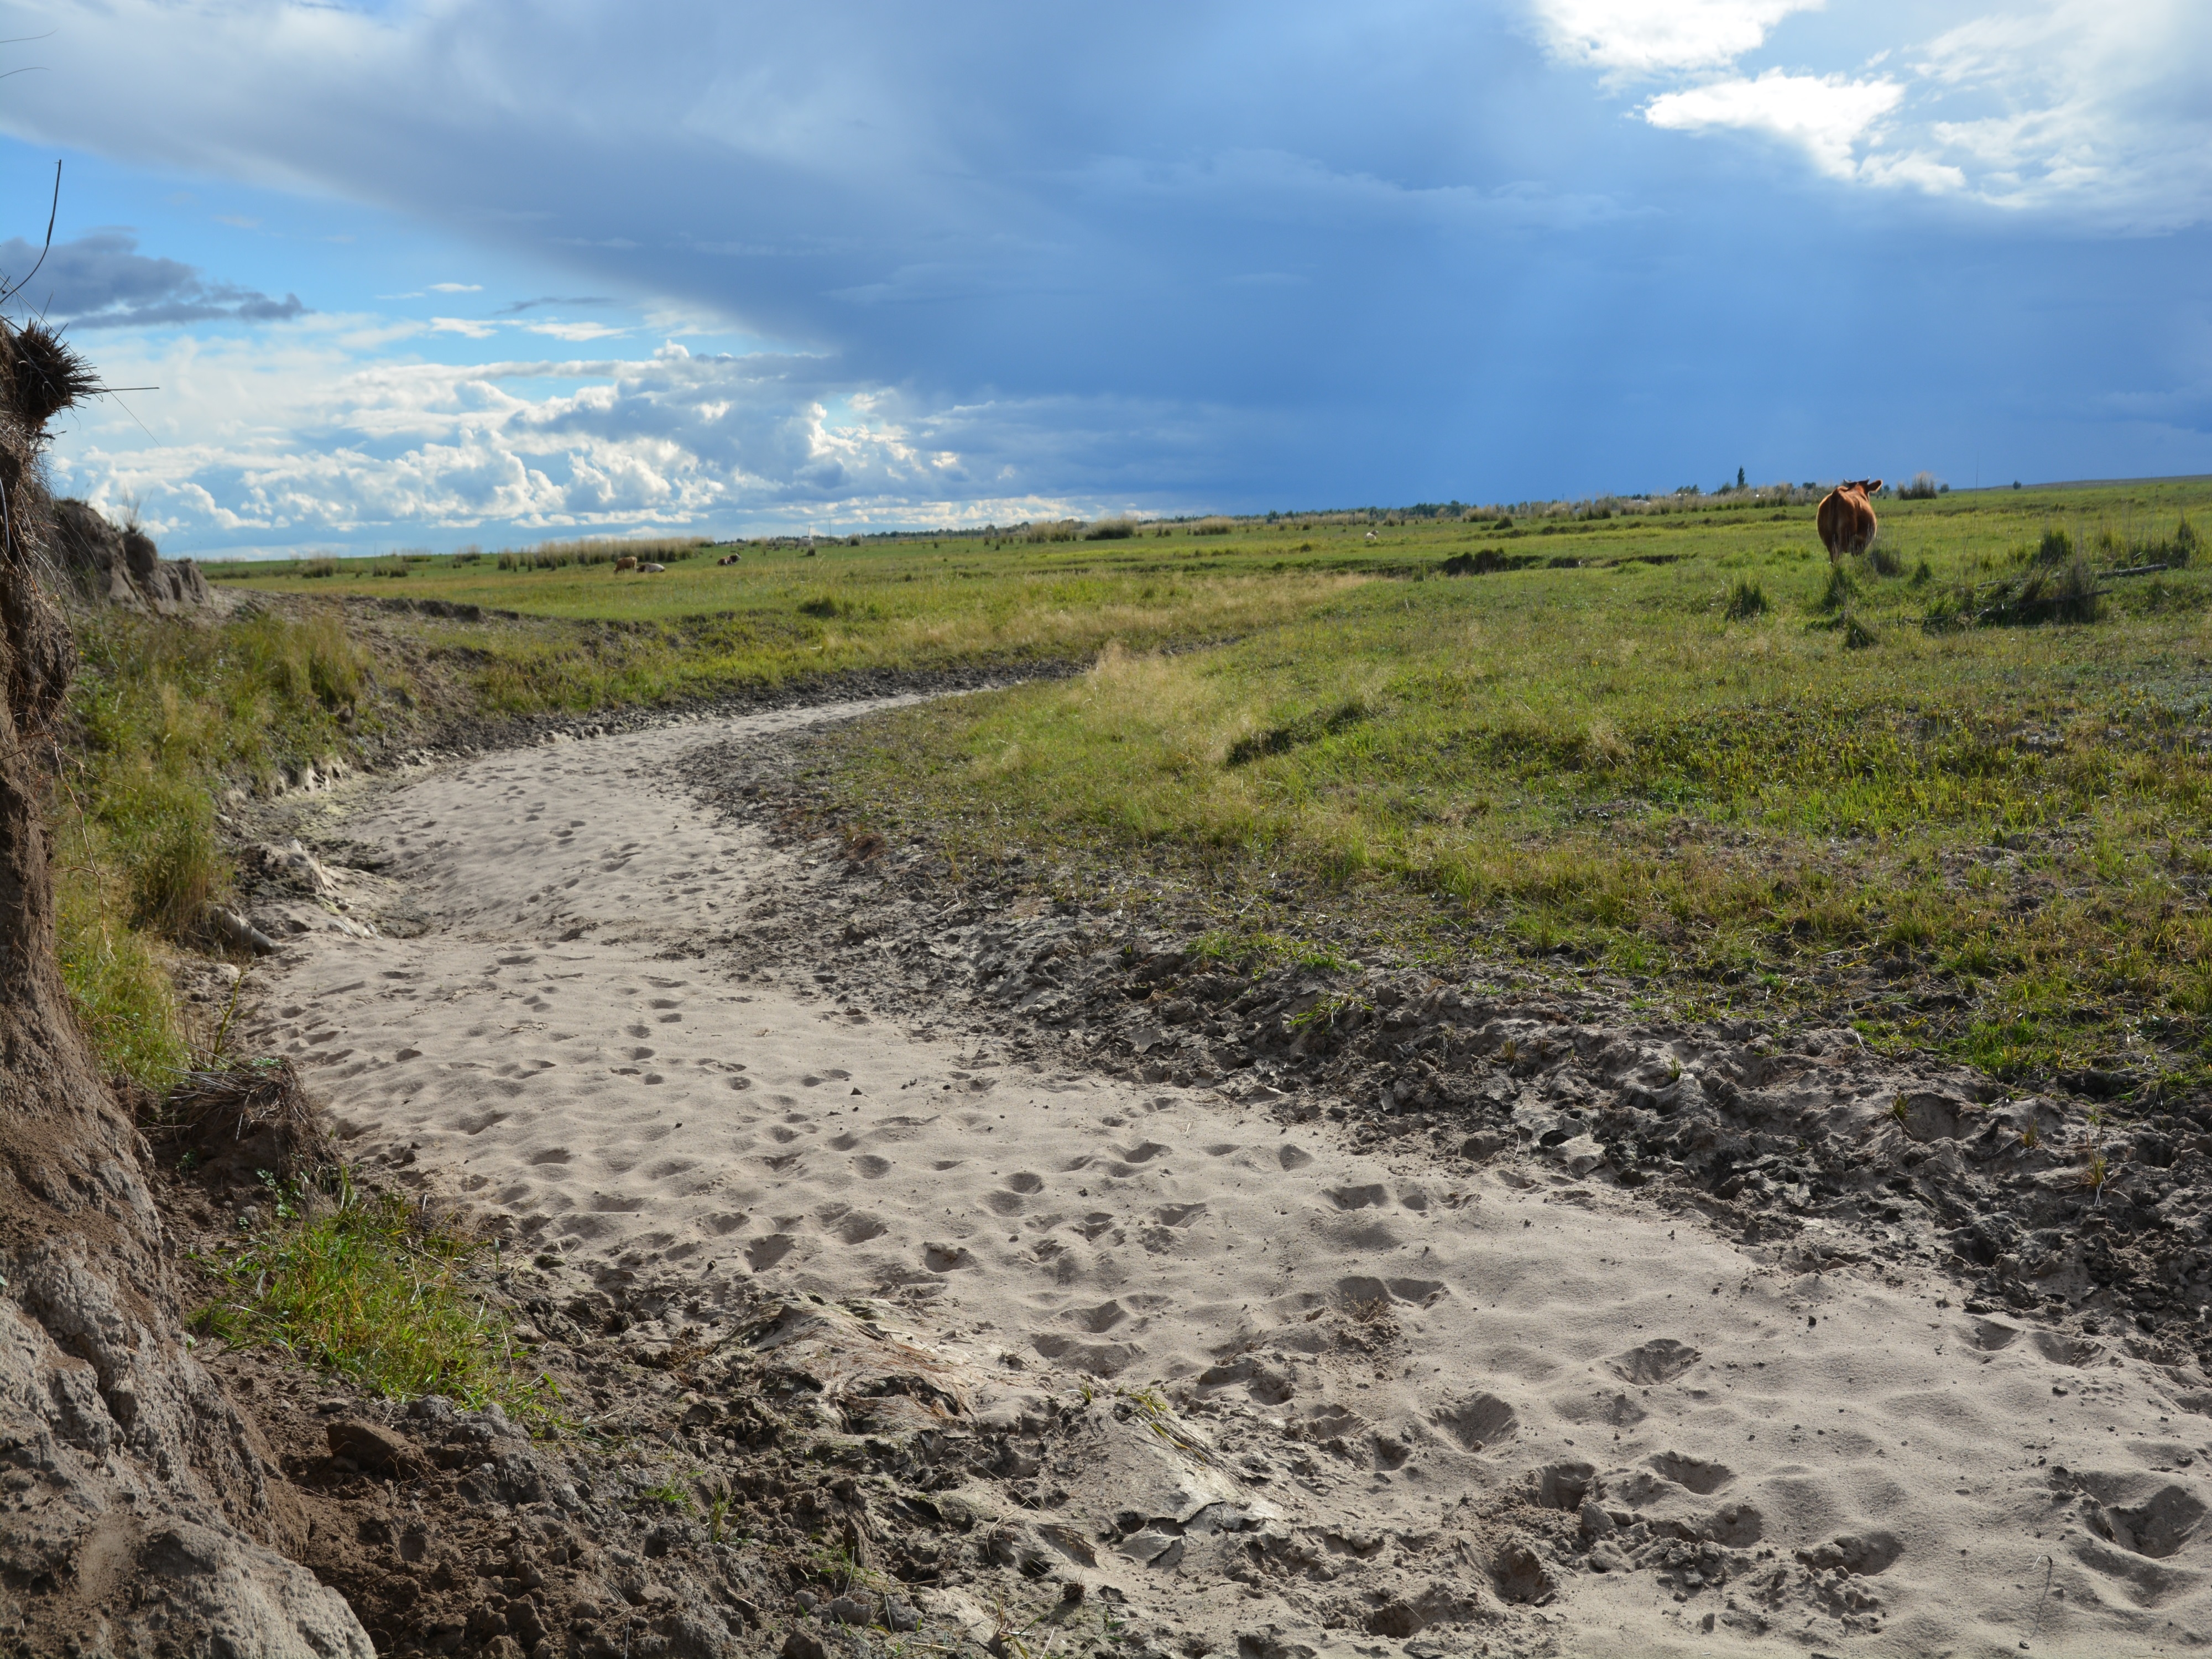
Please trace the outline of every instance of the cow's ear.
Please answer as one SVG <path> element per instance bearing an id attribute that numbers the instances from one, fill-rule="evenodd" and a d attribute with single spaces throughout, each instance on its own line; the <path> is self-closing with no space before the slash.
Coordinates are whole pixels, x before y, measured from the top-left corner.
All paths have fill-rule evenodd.
<path id="1" fill-rule="evenodd" d="M 1868 482 L 1865 486 L 1866 493 L 1871 495 L 1881 491 L 1883 487 L 1884 481 L 1880 479 L 1875 479 Z"/>

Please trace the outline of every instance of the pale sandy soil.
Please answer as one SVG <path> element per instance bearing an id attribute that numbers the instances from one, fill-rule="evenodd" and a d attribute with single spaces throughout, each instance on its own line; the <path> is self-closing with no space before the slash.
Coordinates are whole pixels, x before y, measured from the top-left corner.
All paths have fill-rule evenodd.
<path id="1" fill-rule="evenodd" d="M 517 1237 L 598 1285 L 678 1284 L 665 1326 L 711 1340 L 758 1291 L 866 1301 L 874 1322 L 942 1355 L 970 1410 L 988 1418 L 1093 1393 L 1101 1433 L 1034 1471 L 1024 1524 L 1094 1587 L 1218 1653 L 1412 1652 L 2000 1654 L 2181 1652 L 2212 1636 L 2202 1460 L 2212 1455 L 2198 1377 L 1959 1310 L 1956 1286 L 1928 1272 L 1799 1273 L 1626 1192 L 1523 1163 L 1352 1153 L 1327 1121 L 1286 1124 L 1262 1104 L 1024 1065 L 953 1026 L 917 1030 L 808 987 L 810 963 L 744 962 L 716 941 L 752 909 L 842 878 L 704 813 L 670 775 L 675 759 L 706 743 L 856 712 L 850 708 L 688 724 L 502 754 L 329 796 L 322 830 L 394 853 L 384 876 L 349 882 L 356 915 L 411 906 L 428 930 L 411 939 L 301 933 L 263 977 L 256 1041 L 301 1060 L 363 1166 L 509 1215 Z"/>

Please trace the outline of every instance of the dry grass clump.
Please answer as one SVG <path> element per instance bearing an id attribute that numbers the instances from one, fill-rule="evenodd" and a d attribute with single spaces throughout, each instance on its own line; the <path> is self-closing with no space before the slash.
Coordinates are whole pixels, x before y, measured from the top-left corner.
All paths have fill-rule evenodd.
<path id="1" fill-rule="evenodd" d="M 325 1124 L 307 1094 L 289 1059 L 261 1058 L 209 1066 L 185 1073 L 164 1099 L 154 1133 L 203 1166 L 223 1167 L 241 1178 L 267 1172 L 284 1181 L 300 1182 L 335 1164 L 335 1148 Z"/>

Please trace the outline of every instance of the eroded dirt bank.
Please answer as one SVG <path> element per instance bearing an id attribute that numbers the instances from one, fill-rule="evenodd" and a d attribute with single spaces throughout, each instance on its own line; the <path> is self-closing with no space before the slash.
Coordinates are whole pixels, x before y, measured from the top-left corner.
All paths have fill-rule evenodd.
<path id="1" fill-rule="evenodd" d="M 873 1652 L 902 1642 L 1150 1654 L 1852 1652 L 2177 1651 L 2212 1630 L 2203 1556 L 2203 1381 L 2185 1344 L 2195 1260 L 2130 1258 L 2192 1227 L 2194 1143 L 2178 1129 L 2163 1173 L 2084 1194 L 2078 1109 L 2054 1101 L 1978 1103 L 1959 1077 L 1875 1060 L 1844 1035 L 1672 1030 L 1503 987 L 1434 985 L 1408 969 L 1238 975 L 1196 957 L 1157 906 L 1140 928 L 1113 894 L 1061 896 L 1015 876 L 953 883 L 929 849 L 778 838 L 786 738 L 854 708 L 696 722 L 550 744 L 428 771 L 393 790 L 319 795 L 299 824 L 313 865 L 273 861 L 261 915 L 301 926 L 261 987 L 254 1039 L 305 1066 L 365 1172 L 489 1211 L 512 1239 L 507 1281 L 582 1429 L 549 1442 L 431 1405 L 404 1417 L 282 1384 L 286 1466 L 325 1513 L 321 1559 L 386 1649 L 556 1653 Z"/>

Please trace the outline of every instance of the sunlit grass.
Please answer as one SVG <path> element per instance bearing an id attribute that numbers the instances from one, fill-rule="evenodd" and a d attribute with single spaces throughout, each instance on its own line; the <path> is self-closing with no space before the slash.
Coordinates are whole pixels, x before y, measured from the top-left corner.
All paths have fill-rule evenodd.
<path id="1" fill-rule="evenodd" d="M 398 1197 L 343 1194 L 326 1208 L 270 1185 L 270 1202 L 278 1212 L 273 1223 L 234 1248 L 202 1261 L 223 1291 L 199 1316 L 200 1328 L 234 1344 L 276 1346 L 363 1390 L 399 1400 L 439 1393 L 475 1409 L 495 1402 L 514 1413 L 542 1412 L 552 1403 L 551 1384 L 515 1351 L 507 1319 L 469 1281 L 468 1268 L 484 1246 L 424 1217 Z M 291 1213 L 297 1205 L 322 1211 L 310 1216 Z"/>
<path id="2" fill-rule="evenodd" d="M 207 904 L 228 896 L 233 874 L 216 832 L 217 797 L 227 780 L 246 785 L 347 745 L 369 665 L 334 612 L 296 619 L 266 614 L 219 623 L 154 621 L 104 611 L 75 617 L 80 664 L 67 707 L 68 741 L 55 746 L 47 810 L 59 891 L 58 934 L 64 987 L 104 1067 L 159 1091 L 181 1066 L 185 1042 L 160 957 L 170 943 L 193 936 Z"/>
<path id="3" fill-rule="evenodd" d="M 2103 622 L 1929 630 L 1919 624 L 1932 590 L 1971 593 L 2033 561 L 2051 501 L 1884 504 L 1891 576 L 1861 561 L 1839 581 L 1825 556 L 1763 525 L 1715 522 L 1663 535 L 1674 561 L 1364 583 L 1212 653 L 1109 652 L 1085 677 L 895 718 L 850 735 L 837 787 L 874 819 L 955 823 L 966 836 L 1173 864 L 1263 885 L 1262 870 L 1292 869 L 1396 928 L 1655 981 L 1695 1006 L 1823 1006 L 2014 1075 L 2118 1059 L 2147 1030 L 2174 1064 L 2209 1059 L 2201 956 L 2212 780 L 2206 617 L 2212 570 L 2174 569 L 2160 591 L 2111 580 Z M 1967 994 L 1969 1014 L 1930 1013 L 1902 992 L 1936 981 Z M 1857 649 L 1830 617 L 1848 611 L 1876 641 Z"/>

